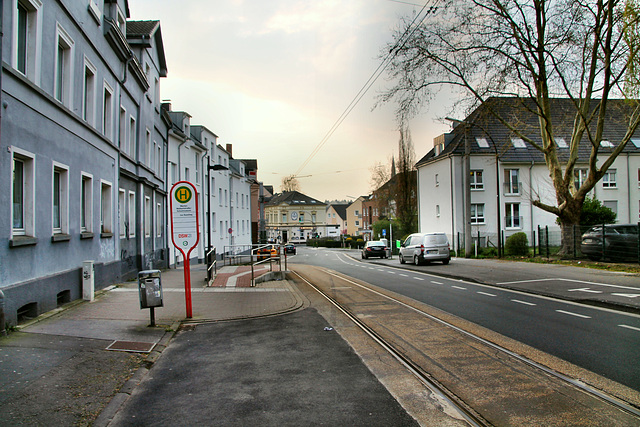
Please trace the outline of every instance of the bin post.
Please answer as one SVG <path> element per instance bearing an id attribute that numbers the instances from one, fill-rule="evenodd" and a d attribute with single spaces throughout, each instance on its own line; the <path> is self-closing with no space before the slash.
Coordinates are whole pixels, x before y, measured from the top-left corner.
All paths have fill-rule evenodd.
<path id="1" fill-rule="evenodd" d="M 94 265 L 94 261 L 90 260 L 83 262 L 82 276 L 83 290 L 83 299 L 91 302 L 94 300 L 95 288 L 94 276 L 95 274 Z"/>
<path id="2" fill-rule="evenodd" d="M 161 274 L 159 270 L 147 270 L 138 272 L 138 280 L 140 303 L 140 309 L 149 308 L 150 310 L 150 327 L 156 327 L 155 318 L 155 307 L 162 307 L 163 303 L 161 279 Z"/>

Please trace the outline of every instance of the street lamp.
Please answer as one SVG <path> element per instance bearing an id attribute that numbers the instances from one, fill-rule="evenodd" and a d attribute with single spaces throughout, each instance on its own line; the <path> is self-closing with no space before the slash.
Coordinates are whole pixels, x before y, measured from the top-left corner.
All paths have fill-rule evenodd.
<path id="1" fill-rule="evenodd" d="M 213 165 L 209 164 L 207 168 L 207 244 L 208 246 L 207 251 L 211 251 L 211 202 L 211 198 L 210 193 L 211 189 L 210 187 L 211 181 L 209 172 L 212 170 L 217 171 L 224 170 L 228 170 L 228 168 L 219 164 Z"/>

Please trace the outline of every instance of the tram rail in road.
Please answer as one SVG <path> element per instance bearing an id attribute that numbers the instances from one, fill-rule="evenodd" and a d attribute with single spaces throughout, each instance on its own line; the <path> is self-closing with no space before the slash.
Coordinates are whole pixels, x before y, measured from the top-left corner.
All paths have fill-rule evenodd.
<path id="1" fill-rule="evenodd" d="M 400 297 L 324 268 L 297 265 L 293 268 L 295 274 L 348 314 L 351 320 L 379 340 L 387 350 L 393 352 L 417 375 L 423 376 L 430 387 L 445 395 L 472 425 L 572 425 L 588 419 L 591 425 L 640 425 L 640 412 L 636 406 L 603 392 L 498 345 L 446 320 L 446 314 L 404 297 Z"/>

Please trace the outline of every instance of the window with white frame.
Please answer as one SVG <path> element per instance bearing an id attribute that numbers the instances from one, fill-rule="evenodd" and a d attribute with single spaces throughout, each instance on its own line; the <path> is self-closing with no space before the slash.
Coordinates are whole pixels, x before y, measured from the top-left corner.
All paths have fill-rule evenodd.
<path id="1" fill-rule="evenodd" d="M 577 189 L 581 187 L 586 180 L 588 174 L 588 170 L 583 168 L 578 168 L 574 169 L 574 184 L 576 188 Z"/>
<path id="2" fill-rule="evenodd" d="M 161 203 L 157 203 L 156 206 L 156 237 L 162 237 L 162 207 Z"/>
<path id="3" fill-rule="evenodd" d="M 312 224 L 313 223 L 317 222 L 316 221 L 316 214 L 312 214 L 311 217 Z"/>
<path id="4" fill-rule="evenodd" d="M 72 109 L 73 56 L 74 48 L 74 42 L 65 30 L 58 24 L 56 38 L 56 47 L 54 81 L 54 94 L 56 99 L 70 109 Z"/>
<path id="5" fill-rule="evenodd" d="M 118 5 L 117 10 L 117 18 L 116 16 L 117 24 L 118 28 L 119 28 L 123 35 L 126 35 L 126 19 L 124 14 Z"/>
<path id="6" fill-rule="evenodd" d="M 608 208 L 612 210 L 614 213 L 618 214 L 618 201 L 614 200 L 610 201 L 603 201 L 602 204 L 603 206 Z"/>
<path id="7" fill-rule="evenodd" d="M 184 178 L 185 180 L 190 182 L 190 169 L 187 167 L 185 167 L 185 173 Z"/>
<path id="8" fill-rule="evenodd" d="M 616 178 L 616 169 L 608 169 L 603 176 L 602 180 L 602 184 L 603 188 L 615 188 L 617 187 Z"/>
<path id="9" fill-rule="evenodd" d="M 199 185 L 200 181 L 200 165 L 199 156 L 197 152 L 194 153 L 195 167 L 195 181 L 196 185 Z"/>
<path id="10" fill-rule="evenodd" d="M 151 134 L 148 128 L 147 128 L 145 132 L 145 164 L 150 167 L 151 165 Z"/>
<path id="11" fill-rule="evenodd" d="M 224 191 L 224 202 L 225 206 L 228 206 L 228 191 L 226 188 Z"/>
<path id="12" fill-rule="evenodd" d="M 223 239 L 224 236 L 223 229 L 224 231 L 223 226 L 223 221 L 220 221 L 219 224 L 220 234 L 219 232 L 220 238 L 221 239 Z"/>
<path id="13" fill-rule="evenodd" d="M 69 234 L 68 224 L 68 167 L 54 162 L 53 168 L 52 191 L 52 222 L 53 234 Z"/>
<path id="14" fill-rule="evenodd" d="M 127 220 L 128 226 L 128 234 L 129 238 L 135 237 L 136 233 L 136 205 L 135 201 L 136 195 L 134 191 L 129 191 L 128 210 L 128 216 Z"/>
<path id="15" fill-rule="evenodd" d="M 514 147 L 517 148 L 526 148 L 526 143 L 520 138 L 512 138 L 511 140 Z"/>
<path id="16" fill-rule="evenodd" d="M 504 180 L 505 194 L 514 195 L 520 194 L 519 169 L 504 169 Z"/>
<path id="17" fill-rule="evenodd" d="M 489 148 L 489 144 L 486 138 L 482 138 L 476 137 L 476 141 L 479 147 L 482 148 Z"/>
<path id="18" fill-rule="evenodd" d="M 505 228 L 521 228 L 521 219 L 519 211 L 520 205 L 519 203 L 505 203 Z"/>
<path id="19" fill-rule="evenodd" d="M 177 181 L 177 164 L 169 161 L 170 184 L 172 185 L 176 183 Z"/>
<path id="20" fill-rule="evenodd" d="M 100 215 L 101 233 L 108 234 L 113 233 L 113 217 L 112 194 L 112 185 L 110 182 L 102 180 L 101 183 L 101 200 Z"/>
<path id="21" fill-rule="evenodd" d="M 223 202 L 222 195 L 222 189 L 220 188 L 219 187 L 218 192 L 219 206 L 222 206 Z"/>
<path id="22" fill-rule="evenodd" d="M 216 226 L 217 222 L 216 221 L 216 212 L 212 212 L 211 214 L 212 216 L 211 221 L 212 231 L 215 232 L 217 231 Z"/>
<path id="23" fill-rule="evenodd" d="M 156 171 L 158 176 L 162 177 L 164 175 L 162 174 L 163 170 L 162 166 L 163 164 L 162 153 L 160 144 L 158 144 L 156 150 L 156 155 L 157 167 Z"/>
<path id="24" fill-rule="evenodd" d="M 288 214 L 284 213 L 282 215 L 282 223 L 286 223 L 287 221 L 287 215 Z"/>
<path id="25" fill-rule="evenodd" d="M 103 98 L 103 116 L 102 121 L 103 129 L 103 133 L 105 137 L 111 140 L 113 136 L 113 94 L 114 92 L 110 85 L 106 82 L 104 83 Z"/>
<path id="26" fill-rule="evenodd" d="M 13 21 L 14 25 L 13 36 L 13 65 L 15 69 L 37 84 L 39 84 L 40 73 L 41 27 L 41 14 L 42 2 L 39 0 L 18 0 L 13 11 Z"/>
<path id="27" fill-rule="evenodd" d="M 119 227 L 119 235 L 121 239 L 126 237 L 126 191 L 120 187 L 118 198 L 118 205 Z"/>
<path id="28" fill-rule="evenodd" d="M 83 93 L 83 101 L 82 116 L 85 121 L 92 126 L 95 126 L 95 107 L 96 97 L 95 93 L 96 79 L 96 75 L 97 71 L 95 66 L 85 57 L 84 70 Z"/>
<path id="29" fill-rule="evenodd" d="M 126 120 L 127 115 L 126 110 L 121 104 L 119 112 L 119 122 L 118 126 L 119 132 L 118 141 L 118 145 L 121 150 L 122 151 L 126 152 L 126 139 L 127 135 Z"/>
<path id="30" fill-rule="evenodd" d="M 473 190 L 483 190 L 484 188 L 483 177 L 483 170 L 471 170 L 470 173 L 471 174 L 470 179 L 470 189 Z"/>
<path id="31" fill-rule="evenodd" d="M 23 235 L 34 236 L 34 230 L 35 173 L 34 154 L 12 147 L 13 159 L 12 211 L 12 235 Z"/>
<path id="32" fill-rule="evenodd" d="M 481 224 L 485 223 L 484 208 L 484 204 L 471 204 L 470 209 L 471 207 L 471 223 L 474 224 Z"/>
<path id="33" fill-rule="evenodd" d="M 439 185 L 439 174 L 435 174 L 435 186 L 438 187 Z"/>
<path id="34" fill-rule="evenodd" d="M 81 232 L 92 233 L 92 183 L 93 179 L 91 175 L 83 173 L 81 177 L 81 188 L 80 211 Z"/>
<path id="35" fill-rule="evenodd" d="M 436 205 L 435 207 L 436 217 L 440 217 L 440 205 Z"/>
<path id="36" fill-rule="evenodd" d="M 130 115 L 129 126 L 129 137 L 127 143 L 127 149 L 126 154 L 132 157 L 135 157 L 134 153 L 136 152 L 137 142 L 137 134 L 136 121 L 134 117 Z"/>
<path id="37" fill-rule="evenodd" d="M 150 237 L 151 235 L 151 201 L 149 196 L 145 196 L 144 211 L 144 231 L 145 237 Z"/>

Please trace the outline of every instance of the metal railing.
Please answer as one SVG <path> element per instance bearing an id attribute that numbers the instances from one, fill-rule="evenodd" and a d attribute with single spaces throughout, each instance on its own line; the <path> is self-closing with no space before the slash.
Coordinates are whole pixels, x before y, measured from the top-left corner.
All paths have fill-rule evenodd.
<path id="1" fill-rule="evenodd" d="M 278 271 L 282 271 L 282 255 L 284 252 L 282 245 L 270 244 L 266 244 L 264 245 L 255 245 L 251 252 L 251 286 L 255 287 L 255 271 L 254 267 L 269 262 L 270 272 L 272 272 L 274 262 L 277 262 L 278 267 Z M 285 262 L 285 271 L 286 269 L 286 254 L 284 254 Z M 255 263 L 253 260 L 255 255 Z M 275 254 L 273 253 L 275 248 Z"/>
<path id="2" fill-rule="evenodd" d="M 217 273 L 217 258 L 216 249 L 215 247 L 211 249 L 206 253 L 207 275 L 207 283 L 210 284 L 212 279 Z M 213 276 L 211 271 L 213 267 Z"/>

